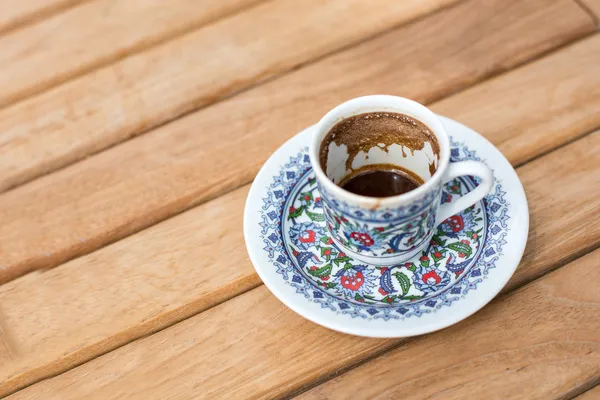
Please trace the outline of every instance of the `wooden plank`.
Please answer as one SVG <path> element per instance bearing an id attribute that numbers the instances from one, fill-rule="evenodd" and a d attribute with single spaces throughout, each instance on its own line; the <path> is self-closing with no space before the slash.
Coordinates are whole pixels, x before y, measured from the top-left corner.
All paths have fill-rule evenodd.
<path id="1" fill-rule="evenodd" d="M 47 268 L 100 247 L 184 210 L 249 182 L 270 153 L 284 141 L 338 103 L 351 97 L 371 92 L 399 93 L 425 102 L 453 92 L 483 77 L 496 73 L 593 29 L 586 14 L 570 1 L 547 2 L 543 0 L 505 2 L 497 0 L 488 2 L 468 2 L 350 49 L 163 127 L 62 170 L 0 195 L 0 253 L 4 255 L 0 263 L 0 283 L 38 268 Z M 550 110 L 566 129 L 555 139 L 557 145 L 582 133 L 580 128 L 600 124 L 600 117 L 594 107 L 600 103 L 600 79 L 596 73 L 600 55 L 600 37 L 595 37 L 502 77 L 506 90 L 484 95 L 468 104 L 467 113 L 479 108 L 486 111 L 490 125 L 481 130 L 494 142 L 499 131 L 494 125 L 503 126 L 508 121 L 522 128 L 509 133 L 516 137 L 526 131 L 530 138 L 544 136 L 547 127 L 529 123 L 532 111 L 542 116 Z M 515 92 L 509 82 L 521 82 L 524 76 L 532 78 L 531 91 L 539 96 L 519 113 L 511 109 L 522 92 Z M 552 104 L 545 99 L 563 80 L 569 81 L 575 91 L 563 101 Z M 453 111 L 449 116 L 464 120 L 462 112 Z M 537 147 L 528 147 L 532 156 L 539 153 Z M 519 19 L 528 15 L 526 24 Z M 372 60 L 385 60 L 378 65 Z M 539 74 L 545 79 L 532 79 Z"/>
<path id="2" fill-rule="evenodd" d="M 0 36 L 0 85 L 3 89 L 0 95 L 0 108 L 96 68 L 175 37 L 183 33 L 257 3 L 262 0 L 228 0 L 215 2 L 210 0 L 171 0 L 167 2 L 147 0 L 98 0 L 83 4 L 4 36 Z"/>
<path id="3" fill-rule="evenodd" d="M 0 287 L 0 303 L 4 310 L 6 324 L 18 340 L 21 357 L 0 360 L 0 396 L 46 376 L 53 375 L 148 333 L 162 328 L 254 287 L 259 282 L 243 248 L 242 223 L 243 205 L 247 192 L 245 187 L 82 258 L 72 261 L 43 274 L 31 274 Z M 531 226 L 529 243 L 524 260 L 506 289 L 515 288 L 557 267 L 572 255 L 584 253 L 600 243 L 600 158 L 594 156 L 600 149 L 600 133 L 589 136 L 518 169 L 529 197 L 531 212 Z M 180 337 L 181 332 L 190 329 L 199 342 L 206 325 L 222 326 L 225 331 L 213 330 L 205 334 L 229 335 L 215 351 L 228 353 L 233 364 L 239 359 L 236 348 L 257 341 L 274 347 L 267 352 L 278 360 L 287 351 L 276 344 L 285 335 L 295 342 L 295 329 L 316 339 L 320 335 L 362 348 L 356 355 L 344 354 L 343 362 L 354 363 L 391 345 L 389 341 L 347 341 L 348 336 L 334 334 L 302 319 L 289 311 L 262 288 L 232 299 L 218 311 L 206 311 L 211 317 L 197 316 L 183 322 L 185 328 L 173 327 L 154 335 L 172 335 L 164 332 L 175 329 L 178 344 L 191 339 Z M 334 370 L 319 370 L 302 377 L 311 364 L 301 365 L 294 375 L 284 374 L 280 378 L 260 375 L 275 365 L 262 364 L 249 368 L 245 380 L 270 382 L 267 390 L 270 395 L 304 379 L 312 380 Z M 208 349 L 199 349 L 193 360 L 198 363 L 212 359 Z M 247 360 L 262 359 L 258 347 L 248 349 Z M 323 363 L 335 369 L 343 367 L 341 360 L 325 359 Z M 568 207 L 573 209 L 573 217 L 554 218 Z M 331 357 L 341 349 L 334 348 L 313 357 Z M 205 221 L 220 220 L 219 226 L 206 226 Z M 218 365 L 221 361 L 215 360 L 205 366 Z M 245 366 L 237 366 L 235 371 L 246 370 Z M 570 240 L 558 240 L 567 233 Z M 557 241 L 547 239 L 554 235 L 558 236 Z M 140 352 L 148 349 L 141 343 Z M 556 187 L 565 188 L 557 193 Z M 249 321 L 247 315 L 257 319 Z"/>
<path id="4" fill-rule="evenodd" d="M 183 36 L 129 57 L 0 111 L 0 190 L 9 188 L 94 153 L 241 89 L 255 82 L 285 71 L 456 1 L 452 0 L 381 0 L 376 8 L 363 0 L 272 0 Z M 47 72 L 39 71 L 40 60 L 34 63 L 35 57 L 61 57 L 74 62 L 59 61 L 53 69 L 65 64 L 62 80 L 78 65 L 92 65 L 99 57 L 86 41 L 72 39 L 74 27 L 67 33 L 60 29 L 53 30 L 62 40 L 54 40 L 61 51 L 51 46 L 47 52 L 34 52 L 22 63 L 4 63 L 6 70 L 0 76 L 0 104 L 37 89 L 41 81 L 52 82 L 56 74 L 51 67 Z M 113 0 L 98 0 L 124 9 L 114 15 L 114 24 L 135 38 L 128 47 L 142 47 L 154 24 L 136 16 L 139 12 L 134 5 L 141 1 L 147 5 L 147 16 L 161 16 L 164 2 L 148 0 L 125 1 Z M 168 7 L 174 11 L 165 13 L 173 34 L 182 25 L 180 14 L 203 14 L 195 0 L 173 0 L 186 4 L 186 8 Z M 92 25 L 90 30 L 84 30 L 94 43 L 118 42 L 119 35 L 95 34 L 99 25 Z M 139 36 L 129 30 L 132 18 L 148 28 Z M 200 4 L 211 4 L 211 10 L 219 10 L 224 2 L 205 0 Z M 229 0 L 226 4 L 249 4 L 259 0 Z M 112 53 L 113 58 L 124 54 L 126 46 Z M 85 44 L 85 50 L 73 55 L 73 49 Z M 62 41 L 71 43 L 63 54 Z M 578 30 L 585 29 L 580 15 Z M 95 1 L 83 7 L 99 7 Z M 21 37 L 22 32 L 15 32 L 15 42 Z M 22 90 L 23 85 L 31 85 L 29 92 Z M 99 47 L 103 55 L 107 51 L 105 45 Z M 16 58 L 12 51 L 7 56 Z M 209 11 L 207 15 L 219 14 Z"/>
<path id="5" fill-rule="evenodd" d="M 174 397 L 189 398 L 201 394 L 206 397 L 235 397 L 241 394 L 254 397 L 285 396 L 317 381 L 406 341 L 365 339 L 333 332 L 304 319 L 287 308 L 262 286 L 146 338 L 138 340 L 55 377 L 34 385 L 18 393 L 14 398 L 86 398 L 93 395 L 103 399 L 118 398 Z M 582 249 L 573 246 L 581 240 L 566 241 L 550 246 L 538 238 L 569 230 L 568 226 L 558 227 L 550 220 L 566 209 L 565 202 L 573 209 L 590 203 L 588 213 L 583 215 L 571 235 L 588 239 L 585 249 L 593 249 L 600 241 L 600 230 L 596 227 L 600 221 L 600 158 L 595 156 L 600 149 L 600 132 L 558 150 L 533 162 L 518 172 L 525 178 L 527 193 L 546 191 L 546 196 L 532 196 L 530 203 L 532 222 L 528 252 L 541 247 L 557 261 L 549 265 L 534 257 L 520 264 L 517 279 L 512 279 L 504 289 L 506 293 L 560 265 L 566 253 L 581 253 Z M 553 339 L 559 342 L 568 336 L 575 342 L 598 338 L 598 305 L 584 307 L 593 300 L 600 300 L 596 286 L 598 251 L 584 261 L 586 273 L 573 273 L 579 267 L 567 266 L 567 283 L 562 273 L 551 280 L 564 283 L 546 292 L 576 297 L 547 299 L 553 303 L 540 301 L 548 297 L 527 289 L 527 301 L 501 299 L 497 308 L 486 309 L 476 316 L 447 331 L 455 334 L 443 342 L 471 346 L 473 341 L 467 338 L 471 329 L 488 338 L 486 343 L 506 346 L 529 335 L 542 343 Z M 566 359 L 567 367 L 574 366 L 567 360 L 575 355 L 585 357 L 590 348 L 581 343 L 560 343 L 568 347 L 552 356 Z M 565 375 L 572 382 L 595 366 L 597 374 L 600 347 L 587 359 L 585 365 Z M 401 376 L 418 367 L 421 357 L 417 354 L 402 364 L 393 363 Z M 555 344 L 548 347 L 530 347 L 533 362 L 548 360 L 543 354 Z M 575 191 L 556 191 L 575 177 L 587 185 L 576 185 Z M 564 163 L 570 166 L 581 164 L 572 175 L 554 174 Z M 435 351 L 431 351 L 432 361 L 422 366 L 430 368 L 441 354 L 441 349 L 434 345 Z M 528 181 L 528 176 L 539 169 L 545 172 L 541 180 Z M 551 306 L 565 312 L 538 315 L 530 311 L 552 310 Z M 411 339 L 406 348 L 417 345 L 420 339 Z M 531 308 L 513 309 L 513 305 L 522 303 Z M 491 364 L 503 360 L 501 355 L 490 360 Z M 476 363 L 468 363 L 468 371 L 477 368 Z M 535 288 L 546 287 L 549 282 L 545 280 Z M 515 362 L 528 358 L 517 354 Z M 18 323 L 19 314 L 8 321 Z M 444 349 L 454 354 L 452 345 Z M 422 339 L 429 342 L 436 334 Z M 562 371 L 559 362 L 554 372 Z M 483 321 L 483 327 L 478 329 L 478 321 Z M 225 258 L 236 257 L 231 252 Z M 508 324 L 505 315 L 511 316 Z M 500 317 L 493 317 L 500 310 Z M 529 377 L 529 370 L 522 373 Z"/>
<path id="6" fill-rule="evenodd" d="M 86 0 L 0 0 L 0 34 L 32 22 L 33 21 L 41 19 L 84 1 Z"/>
<path id="7" fill-rule="evenodd" d="M 493 304 L 465 322 L 434 334 L 425 336 L 369 362 L 302 395 L 298 399 L 362 398 L 371 399 L 400 397 L 410 399 L 433 398 L 437 396 L 447 399 L 481 398 L 492 399 L 508 399 L 515 398 L 532 399 L 567 398 L 589 387 L 600 376 L 600 292 L 597 287 L 600 271 L 597 267 L 600 249 L 540 279 Z"/>

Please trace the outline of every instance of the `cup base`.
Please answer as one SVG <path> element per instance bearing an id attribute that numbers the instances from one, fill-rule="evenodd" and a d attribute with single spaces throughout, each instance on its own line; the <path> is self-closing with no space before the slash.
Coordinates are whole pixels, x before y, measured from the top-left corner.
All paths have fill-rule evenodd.
<path id="1" fill-rule="evenodd" d="M 331 239 L 335 244 L 337 246 L 354 259 L 372 266 L 392 266 L 401 264 L 411 259 L 424 250 L 431 240 L 432 235 L 425 240 L 424 240 L 422 244 L 409 252 L 405 252 L 395 257 L 388 257 L 370 256 L 353 251 L 344 246 L 336 239 L 334 235 L 331 235 Z"/>

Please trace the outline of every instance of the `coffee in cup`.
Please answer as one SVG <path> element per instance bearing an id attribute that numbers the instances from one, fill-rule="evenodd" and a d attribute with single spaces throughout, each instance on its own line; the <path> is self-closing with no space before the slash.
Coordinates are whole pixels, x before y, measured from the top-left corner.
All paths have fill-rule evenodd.
<path id="1" fill-rule="evenodd" d="M 414 118 L 404 114 L 392 112 L 370 112 L 349 117 L 337 123 L 328 133 L 322 141 L 319 154 L 321 169 L 327 170 L 329 151 L 345 146 L 349 155 L 346 161 L 346 174 L 335 184 L 354 194 L 371 197 L 388 197 L 403 194 L 415 189 L 424 183 L 424 179 L 416 173 L 405 167 L 389 163 L 368 163 L 369 154 L 373 148 L 382 152 L 388 151 L 388 146 L 399 145 L 406 156 L 406 152 L 422 151 L 427 142 L 432 146 L 433 154 L 439 156 L 440 147 L 433 133 L 425 124 Z M 354 160 L 361 159 L 359 152 L 365 153 L 364 162 L 353 165 Z M 431 162 L 429 171 L 432 176 L 435 171 L 435 163 Z M 375 153 L 370 157 L 378 157 Z"/>

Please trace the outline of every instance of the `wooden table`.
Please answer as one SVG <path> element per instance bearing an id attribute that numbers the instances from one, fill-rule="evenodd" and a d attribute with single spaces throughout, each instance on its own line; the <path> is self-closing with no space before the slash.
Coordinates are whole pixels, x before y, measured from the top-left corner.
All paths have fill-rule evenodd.
<path id="1" fill-rule="evenodd" d="M 600 398 L 600 249 L 600 0 L 106 0 L 0 0 L 0 315 L 0 395 L 13 399 L 130 399 L 293 397 L 310 399 L 383 398 Z M 249 185 L 261 165 L 278 146 L 343 100 L 370 93 L 398 94 L 428 104 L 435 111 L 473 127 L 495 144 L 515 166 L 529 198 L 531 226 L 526 254 L 511 281 L 491 304 L 461 323 L 431 335 L 406 339 L 375 340 L 339 334 L 307 321 L 284 306 L 262 285 L 248 258 L 242 234 L 243 207 Z"/>

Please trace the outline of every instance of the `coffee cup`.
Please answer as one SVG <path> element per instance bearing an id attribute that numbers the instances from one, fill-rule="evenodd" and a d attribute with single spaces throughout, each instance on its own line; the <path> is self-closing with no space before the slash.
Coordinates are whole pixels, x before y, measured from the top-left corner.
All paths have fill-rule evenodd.
<path id="1" fill-rule="evenodd" d="M 441 122 L 433 112 L 421 104 L 405 98 L 386 95 L 374 95 L 352 99 L 332 109 L 318 122 L 309 149 L 310 160 L 321 195 L 327 227 L 333 241 L 350 256 L 365 263 L 376 265 L 396 265 L 414 257 L 427 247 L 439 224 L 484 198 L 490 191 L 493 185 L 493 172 L 482 162 L 472 161 L 450 162 L 450 140 Z M 383 165 L 392 166 L 414 177 L 420 183 L 411 190 L 404 193 L 387 197 L 366 196 L 348 191 L 339 185 L 365 170 L 375 170 Z M 342 122 L 358 117 L 365 118 L 399 119 L 398 133 L 376 134 L 372 130 L 356 134 L 349 139 L 331 134 L 334 128 L 339 130 Z M 472 191 L 450 203 L 441 204 L 442 186 L 450 180 L 463 175 L 475 176 L 479 181 L 478 186 Z M 402 123 L 410 128 L 402 131 Z"/>

